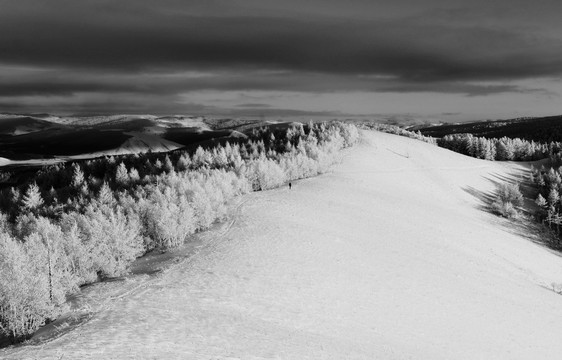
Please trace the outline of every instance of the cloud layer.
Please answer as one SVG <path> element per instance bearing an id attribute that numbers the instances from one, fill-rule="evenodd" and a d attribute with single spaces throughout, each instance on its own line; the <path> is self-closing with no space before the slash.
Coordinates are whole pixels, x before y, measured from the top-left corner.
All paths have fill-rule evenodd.
<path id="1" fill-rule="evenodd" d="M 20 96 L 72 96 L 88 94 L 139 94 L 172 101 L 179 94 L 210 90 L 325 92 L 428 92 L 480 96 L 502 93 L 542 93 L 552 95 L 552 91 L 539 86 L 521 87 L 516 81 L 559 77 L 562 73 L 562 44 L 555 34 L 559 26 L 552 13 L 560 9 L 556 2 L 540 1 L 529 11 L 522 11 L 526 2 L 515 1 L 495 2 L 493 7 L 484 2 L 468 6 L 462 1 L 426 1 L 422 7 L 417 1 L 380 2 L 362 1 L 288 1 L 281 3 L 267 0 L 195 1 L 87 1 L 51 0 L 47 2 L 23 0 L 17 2 L 0 0 L 0 104 L 17 103 Z"/>

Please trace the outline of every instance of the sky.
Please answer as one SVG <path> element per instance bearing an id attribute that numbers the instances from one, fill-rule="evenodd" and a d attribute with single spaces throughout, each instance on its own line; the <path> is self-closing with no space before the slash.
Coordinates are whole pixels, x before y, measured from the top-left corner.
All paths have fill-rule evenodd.
<path id="1" fill-rule="evenodd" d="M 282 0 L 112 0 L 0 0 L 0 112 L 46 112 L 56 114 L 146 113 L 275 118 L 290 117 L 363 117 L 393 121 L 465 121 L 562 114 L 562 21 L 562 2 L 547 0 Z"/>

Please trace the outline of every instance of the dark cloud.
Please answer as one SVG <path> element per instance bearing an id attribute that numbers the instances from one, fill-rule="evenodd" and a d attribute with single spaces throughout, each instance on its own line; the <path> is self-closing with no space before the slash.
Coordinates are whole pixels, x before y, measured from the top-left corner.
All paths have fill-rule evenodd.
<path id="1" fill-rule="evenodd" d="M 60 115 L 85 114 L 174 114 L 198 114 L 205 115 L 218 113 L 217 108 L 201 104 L 191 103 L 177 103 L 174 98 L 154 94 L 144 95 L 122 93 L 106 94 L 89 94 L 91 95 L 75 94 L 68 96 L 61 96 L 37 97 L 33 96 L 0 98 L 0 108 L 3 112 L 24 113 L 48 113 Z M 224 109 L 219 109 L 225 113 Z"/>
<path id="2" fill-rule="evenodd" d="M 213 113 L 226 116 L 233 116 L 249 118 L 271 118 L 269 119 L 292 117 L 290 118 L 300 117 L 304 118 L 311 117 L 321 117 L 327 119 L 335 119 L 348 116 L 349 115 L 336 111 L 307 111 L 291 109 L 275 108 L 268 108 L 266 109 L 259 107 L 258 108 L 238 109 L 214 109 Z"/>
<path id="3" fill-rule="evenodd" d="M 258 109 L 271 108 L 271 105 L 267 104 L 255 103 L 243 103 L 245 104 L 240 104 L 236 105 L 236 107 L 241 108 L 249 108 Z"/>
<path id="4" fill-rule="evenodd" d="M 135 89 L 125 84 L 119 84 L 108 82 L 99 83 L 93 82 L 79 82 L 73 81 L 69 82 L 59 81 L 51 81 L 39 79 L 37 81 L 22 83 L 13 82 L 0 84 L 0 97 L 37 96 L 35 95 L 50 96 L 71 95 L 78 92 L 103 92 L 110 93 L 135 91 Z"/>
<path id="5" fill-rule="evenodd" d="M 113 70 L 109 73 L 97 70 L 70 70 L 65 72 L 53 71 L 43 71 L 38 73 L 34 71 L 18 70 L 2 76 L 5 80 L 0 83 L 0 97 L 13 97 L 29 95 L 58 96 L 79 93 L 104 93 L 109 94 L 122 93 L 167 96 L 203 91 L 243 91 L 248 90 L 320 93 L 343 92 L 389 92 L 398 93 L 421 92 L 442 92 L 472 96 L 482 96 L 498 93 L 524 93 L 547 94 L 546 90 L 538 88 L 524 88 L 511 84 L 486 84 L 477 82 L 436 80 L 428 82 L 390 77 L 369 76 L 348 74 L 326 74 L 297 71 L 269 72 L 246 70 L 233 72 L 223 71 L 203 73 L 120 73 Z"/>
<path id="6" fill-rule="evenodd" d="M 443 81 L 439 82 L 422 83 L 420 82 L 397 82 L 386 85 L 381 85 L 372 91 L 385 92 L 410 93 L 411 92 L 429 92 L 455 94 L 463 94 L 469 96 L 484 96 L 493 94 L 508 93 L 516 93 L 535 94 L 552 95 L 554 93 L 546 89 L 538 88 L 526 88 L 516 85 L 511 84 L 491 85 L 467 82 L 450 82 Z"/>
<path id="7" fill-rule="evenodd" d="M 57 67 L 112 69 L 135 72 L 151 69 L 275 69 L 346 74 L 383 74 L 416 81 L 513 79 L 562 73 L 562 54 L 559 41 L 533 37 L 524 33 L 490 28 L 463 27 L 406 22 L 401 19 L 364 21 L 332 18 L 300 19 L 276 17 L 228 16 L 196 16 L 180 13 L 159 13 L 148 10 L 123 17 L 104 12 L 101 17 L 90 17 L 85 13 L 46 16 L 40 12 L 31 12 L 15 17 L 7 13 L 0 16 L 0 62 Z"/>
<path id="8" fill-rule="evenodd" d="M 86 0 L 14 1 L 0 0 L 0 97 L 13 98 L 24 96 L 72 96 L 79 93 L 144 95 L 169 101 L 177 94 L 205 90 L 248 90 L 316 92 L 358 91 L 375 92 L 433 92 L 483 96 L 500 93 L 549 93 L 545 90 L 523 88 L 511 82 L 518 80 L 562 76 L 562 44 L 555 30 L 560 30 L 555 13 L 560 7 L 556 3 L 540 0 L 531 8 L 522 0 L 490 2 L 479 0 L 473 2 L 432 0 L 421 3 L 413 0 L 380 1 L 290 0 L 283 2 L 268 0 L 167 0 L 158 2 L 145 0 Z"/>

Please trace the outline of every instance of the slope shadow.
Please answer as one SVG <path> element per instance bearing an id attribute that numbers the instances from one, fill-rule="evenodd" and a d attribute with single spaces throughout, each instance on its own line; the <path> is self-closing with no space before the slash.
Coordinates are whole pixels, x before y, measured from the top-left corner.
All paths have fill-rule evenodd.
<path id="1" fill-rule="evenodd" d="M 523 197 L 523 201 L 517 208 L 520 214 L 516 219 L 508 219 L 498 215 L 496 223 L 501 226 L 503 230 L 531 241 L 532 242 L 556 251 L 554 253 L 561 257 L 562 243 L 560 238 L 556 233 L 556 229 L 552 229 L 541 223 L 537 222 L 535 214 L 538 208 L 534 201 L 534 197 L 536 194 L 536 188 L 532 182 L 525 176 L 523 171 L 518 171 L 507 175 L 495 174 L 491 174 L 491 176 L 484 176 L 484 178 L 492 183 L 496 188 L 501 184 L 519 184 Z M 491 205 L 495 198 L 497 193 L 496 191 L 482 191 L 470 186 L 461 189 L 479 200 L 478 209 L 489 213 L 493 213 Z"/>

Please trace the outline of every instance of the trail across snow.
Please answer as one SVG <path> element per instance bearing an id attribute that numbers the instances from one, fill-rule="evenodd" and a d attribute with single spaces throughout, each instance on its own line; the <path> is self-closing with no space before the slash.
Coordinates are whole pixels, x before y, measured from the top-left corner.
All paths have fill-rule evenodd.
<path id="1" fill-rule="evenodd" d="M 222 231 L 206 233 L 206 244 L 195 255 L 136 290 L 111 302 L 107 309 L 95 315 L 92 320 L 69 334 L 40 346 L 28 346 L 0 351 L 0 358 L 191 359 L 558 359 L 562 353 L 562 297 L 547 288 L 552 282 L 562 282 L 562 258 L 510 230 L 499 219 L 479 209 L 480 201 L 469 190 L 493 192 L 495 181 L 515 175 L 519 169 L 518 165 L 487 162 L 469 158 L 414 140 L 386 134 L 368 132 L 365 143 L 348 152 L 344 161 L 329 174 L 293 183 L 293 189 L 284 188 L 249 195 L 241 205 L 235 222 Z"/>

